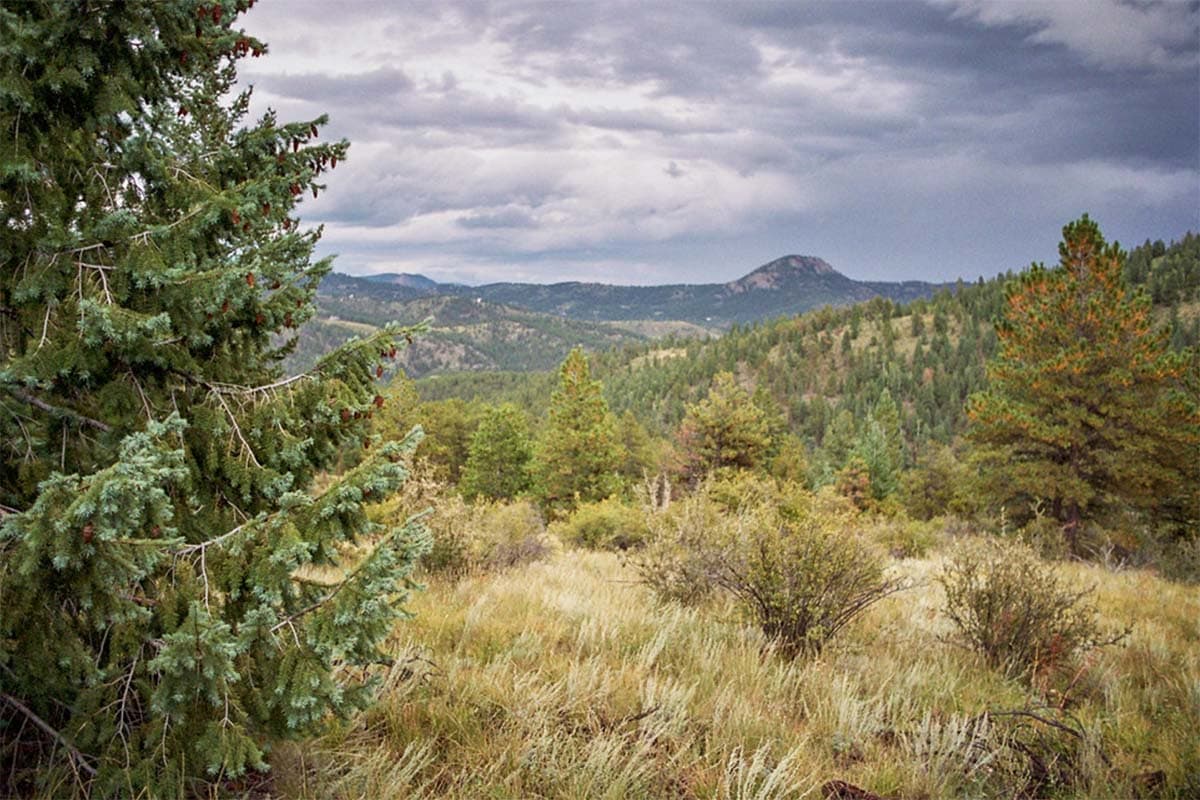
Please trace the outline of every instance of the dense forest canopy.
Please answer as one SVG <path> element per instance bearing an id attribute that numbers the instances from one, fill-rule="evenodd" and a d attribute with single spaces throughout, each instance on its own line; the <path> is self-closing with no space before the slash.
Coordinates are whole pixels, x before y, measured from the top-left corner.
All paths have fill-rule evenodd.
<path id="1" fill-rule="evenodd" d="M 1016 275 L 1009 273 L 936 293 L 932 298 L 900 306 L 881 299 L 845 308 L 830 308 L 752 326 L 736 326 L 719 338 L 673 337 L 592 354 L 594 372 L 603 381 L 607 400 L 617 414 L 629 410 L 646 426 L 661 435 L 680 423 L 687 403 L 702 399 L 718 372 L 733 372 L 766 391 L 786 412 L 790 428 L 813 446 L 820 446 L 837 410 L 849 410 L 854 419 L 863 419 L 885 388 L 902 405 L 906 438 L 914 445 L 931 439 L 947 444 L 964 429 L 966 397 L 984 387 L 986 360 L 995 354 L 997 343 L 993 326 L 1003 307 L 1005 287 Z M 1130 252 L 1124 273 L 1135 286 L 1175 285 L 1171 295 L 1155 304 L 1156 321 L 1168 329 L 1171 349 L 1181 351 L 1200 342 L 1200 236 L 1191 232 L 1169 245 L 1147 242 Z M 510 400 L 537 416 L 549 401 L 550 374 L 487 372 L 439 375 L 417 381 L 420 396 L 429 402 L 453 397 L 490 403 Z"/>

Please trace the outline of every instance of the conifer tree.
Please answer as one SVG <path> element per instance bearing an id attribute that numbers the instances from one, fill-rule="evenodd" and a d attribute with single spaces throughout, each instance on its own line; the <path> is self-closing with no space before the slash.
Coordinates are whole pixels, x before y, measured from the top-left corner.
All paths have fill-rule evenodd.
<path id="1" fill-rule="evenodd" d="M 888 457 L 892 468 L 897 472 L 904 467 L 904 440 L 900 412 L 889 390 L 885 387 L 871 412 L 871 419 L 880 426 L 886 445 Z"/>
<path id="2" fill-rule="evenodd" d="M 1049 514 L 1060 522 L 1072 544 L 1082 521 L 1093 519 L 1115 505 L 1131 506 L 1193 529 L 1200 518 L 1196 508 L 1200 443 L 1200 409 L 1197 402 L 1194 353 L 1169 353 L 1165 331 L 1154 327 L 1146 294 L 1127 290 L 1123 278 L 1124 254 L 1116 243 L 1107 245 L 1097 225 L 1085 215 L 1064 227 L 1058 267 L 1049 270 L 1039 263 L 1008 285 L 1005 316 L 996 329 L 1001 350 L 988 366 L 989 390 L 972 396 L 969 407 L 970 433 L 991 476 L 990 485 L 1000 502 L 1043 501 Z"/>
<path id="3" fill-rule="evenodd" d="M 738 385 L 730 372 L 722 372 L 715 375 L 711 389 L 705 399 L 696 404 L 689 405 L 677 437 L 684 463 L 683 469 L 686 479 L 694 480 L 711 471 L 724 468 L 754 469 L 765 464 L 770 446 L 770 432 L 763 411 L 753 402 L 750 394 Z"/>
<path id="4" fill-rule="evenodd" d="M 862 432 L 852 452 L 850 461 L 858 463 L 865 470 L 868 477 L 871 497 L 880 500 L 892 494 L 897 488 L 900 468 L 894 460 L 893 450 L 888 433 L 883 424 L 871 414 L 867 419 Z"/>
<path id="5" fill-rule="evenodd" d="M 93 796 L 174 797 L 201 791 L 199 784 L 265 768 L 271 741 L 313 733 L 331 713 L 344 714 L 368 703 L 381 642 L 402 612 L 408 572 L 427 540 L 417 523 L 385 531 L 369 521 L 363 505 L 395 490 L 407 475 L 402 459 L 420 435 L 380 445 L 365 429 L 367 413 L 381 401 L 374 384 L 399 328 L 344 346 L 305 374 L 284 379 L 278 364 L 289 348 L 273 344 L 312 316 L 316 286 L 331 264 L 309 260 L 320 231 L 301 230 L 294 214 L 304 193 L 321 191 L 320 175 L 346 157 L 347 143 L 318 141 L 324 118 L 283 124 L 272 113 L 247 124 L 248 94 L 231 94 L 238 59 L 262 55 L 266 46 L 235 26 L 242 0 L 142 0 L 97 4 L 47 0 L 0 7 L 0 727 L 25 737 L 0 781 L 63 767 Z M 358 466 L 314 494 L 313 481 L 350 442 L 368 452 Z M 369 544 L 347 562 L 343 543 Z"/>
<path id="6" fill-rule="evenodd" d="M 638 420 L 631 411 L 627 410 L 617 419 L 616 434 L 622 457 L 618 472 L 628 486 L 644 480 L 647 474 L 656 472 L 659 459 L 659 448 L 646 429 Z"/>
<path id="7" fill-rule="evenodd" d="M 511 403 L 488 409 L 472 437 L 460 487 L 464 497 L 469 500 L 482 496 L 491 500 L 512 499 L 531 488 L 532 443 L 527 422 L 523 413 Z"/>
<path id="8" fill-rule="evenodd" d="M 592 379 L 587 358 L 581 348 L 576 347 L 568 355 L 559 369 L 559 384 L 551 399 L 548 424 L 538 450 L 535 474 L 543 507 L 554 516 L 570 512 L 578 503 L 604 500 L 620 488 L 618 472 L 623 457 L 616 439 L 614 420 L 602 395 L 600 382 Z"/>

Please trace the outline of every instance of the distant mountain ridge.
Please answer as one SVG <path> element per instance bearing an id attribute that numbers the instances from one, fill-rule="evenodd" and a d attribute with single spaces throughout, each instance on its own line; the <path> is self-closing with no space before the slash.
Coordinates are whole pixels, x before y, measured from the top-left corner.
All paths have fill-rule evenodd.
<path id="1" fill-rule="evenodd" d="M 850 279 L 816 256 L 787 255 L 761 266 L 738 279 L 722 284 L 679 284 L 648 286 L 614 285 L 590 282 L 568 282 L 541 284 L 499 282 L 477 286 L 439 283 L 419 274 L 387 274 L 360 278 L 334 273 L 321 284 L 321 294 L 331 297 L 363 292 L 382 300 L 397 302 L 436 295 L 467 296 L 488 302 L 571 319 L 595 322 L 644 320 L 659 321 L 680 321 L 711 328 L 724 328 L 736 323 L 749 323 L 781 316 L 796 315 L 825 305 L 844 306 L 882 296 L 901 303 L 929 296 L 948 285 L 918 281 L 892 282 L 867 282 Z"/>
<path id="2" fill-rule="evenodd" d="M 407 273 L 380 273 L 363 277 L 369 281 L 404 287 L 433 294 L 444 293 L 440 290 L 443 285 L 423 275 Z"/>

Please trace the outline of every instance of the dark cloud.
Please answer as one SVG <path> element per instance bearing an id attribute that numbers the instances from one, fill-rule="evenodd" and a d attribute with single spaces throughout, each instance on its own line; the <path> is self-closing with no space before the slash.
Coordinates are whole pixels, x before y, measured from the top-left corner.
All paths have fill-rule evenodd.
<path id="1" fill-rule="evenodd" d="M 1052 256 L 1059 227 L 1083 211 L 1093 212 L 1110 235 L 1124 239 L 1171 238 L 1200 225 L 1200 5 L 1189 4 L 980 0 L 700 3 L 681 0 L 646 2 L 354 2 L 332 13 L 324 0 L 261 4 L 245 19 L 248 29 L 272 43 L 272 57 L 247 64 L 259 92 L 285 115 L 329 111 L 332 133 L 352 140 L 351 158 L 306 216 L 329 223 L 327 249 L 341 252 L 340 269 L 359 272 L 389 268 L 444 270 L 438 277 L 573 276 L 617 281 L 726 279 L 784 252 L 819 254 L 855 277 L 975 277 Z"/>

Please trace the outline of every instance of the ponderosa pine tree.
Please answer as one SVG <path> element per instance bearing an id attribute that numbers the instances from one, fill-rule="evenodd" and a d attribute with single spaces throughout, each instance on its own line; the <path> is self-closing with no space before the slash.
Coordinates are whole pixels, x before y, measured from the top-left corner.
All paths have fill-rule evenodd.
<path id="1" fill-rule="evenodd" d="M 539 445 L 535 467 L 536 481 L 543 508 L 552 515 L 563 515 L 574 509 L 578 503 L 603 500 L 620 489 L 619 471 L 622 455 L 616 437 L 614 419 L 602 394 L 600 382 L 591 378 L 588 360 L 582 349 L 576 346 L 568 355 L 559 370 L 559 384 L 551 399 L 548 424 Z"/>
<path id="2" fill-rule="evenodd" d="M 247 126 L 248 95 L 231 95 L 237 59 L 263 54 L 264 45 L 234 26 L 245 0 L 137 0 L 96 4 L 47 0 L 0 6 L 0 747 L 0 785 L 15 793 L 68 774 L 91 796 L 172 797 L 196 794 L 203 784 L 265 768 L 271 741 L 309 734 L 332 713 L 346 713 L 368 702 L 380 643 L 401 615 L 409 569 L 427 541 L 416 523 L 385 531 L 368 521 L 363 504 L 393 492 L 406 477 L 403 457 L 420 435 L 382 444 L 367 437 L 365 422 L 396 329 L 342 347 L 307 374 L 283 379 L 276 338 L 311 317 L 316 286 L 331 264 L 309 261 L 319 231 L 302 231 L 293 215 L 304 192 L 320 192 L 319 176 L 346 156 L 346 142 L 318 143 L 322 119 L 282 124 L 271 113 Z M 370 449 L 360 465 L 312 495 L 313 479 L 348 445 Z M 347 562 L 342 544 L 371 545 Z"/>
<path id="3" fill-rule="evenodd" d="M 531 488 L 531 465 L 533 450 L 528 423 L 523 412 L 511 403 L 488 409 L 471 439 L 468 458 L 462 472 L 460 488 L 464 497 L 469 500 L 479 497 L 494 500 L 511 500 Z"/>
<path id="4" fill-rule="evenodd" d="M 1148 296 L 1125 288 L 1123 273 L 1124 254 L 1116 243 L 1107 245 L 1096 224 L 1086 216 L 1064 227 L 1059 266 L 1051 270 L 1038 263 L 1008 285 L 1005 315 L 997 327 L 1000 351 L 988 366 L 989 389 L 970 398 L 970 434 L 991 474 L 989 482 L 999 501 L 1011 503 L 1043 501 L 1047 513 L 1060 522 L 1072 545 L 1081 524 L 1116 505 L 1141 509 L 1156 518 L 1194 529 L 1199 519 L 1196 486 L 1200 484 L 1200 407 L 1197 402 L 1194 353 L 1170 353 L 1164 330 L 1154 327 Z"/>
<path id="5" fill-rule="evenodd" d="M 698 403 L 689 405 L 677 435 L 678 447 L 683 460 L 684 478 L 693 482 L 712 471 L 725 468 L 752 469 L 765 465 L 771 441 L 767 420 L 761 408 L 753 402 L 750 393 L 737 384 L 732 373 L 722 372 L 715 375 L 708 395 Z"/>

